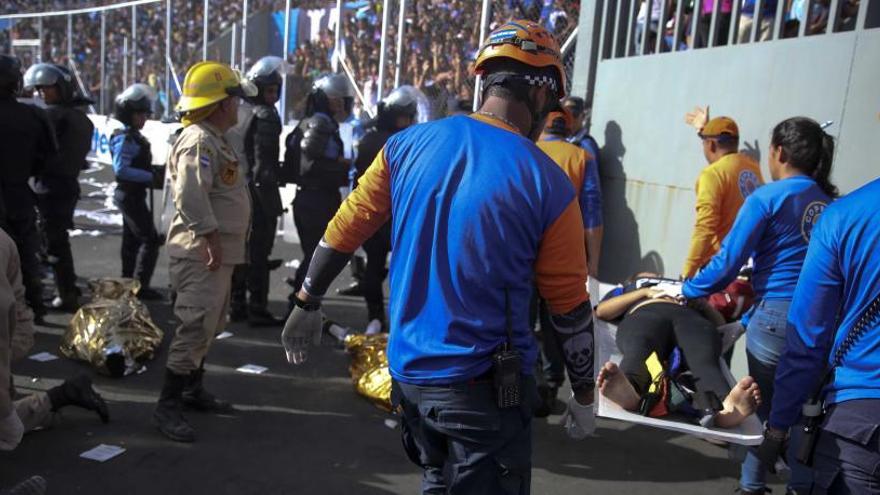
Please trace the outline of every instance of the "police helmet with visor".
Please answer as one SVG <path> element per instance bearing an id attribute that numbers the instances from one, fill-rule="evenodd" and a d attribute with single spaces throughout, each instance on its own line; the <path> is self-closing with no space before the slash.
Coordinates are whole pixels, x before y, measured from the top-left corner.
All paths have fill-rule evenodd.
<path id="1" fill-rule="evenodd" d="M 64 103 L 68 103 L 73 101 L 78 98 L 76 82 L 72 73 L 66 68 L 57 64 L 45 63 L 38 63 L 28 68 L 23 77 L 24 88 L 29 91 L 43 87 L 58 87 L 60 99 Z"/>
<path id="2" fill-rule="evenodd" d="M 346 116 L 351 114 L 354 102 L 355 93 L 353 88 L 344 74 L 328 74 L 318 78 L 314 83 L 307 99 L 306 114 L 310 116 L 318 112 L 330 115 L 333 113 L 330 108 L 330 99 L 340 99 L 343 103 L 343 109 Z"/>
<path id="3" fill-rule="evenodd" d="M 132 116 L 136 113 L 150 113 L 157 98 L 156 91 L 151 87 L 142 83 L 137 83 L 130 86 L 115 98 L 114 116 L 121 122 L 126 125 L 130 125 Z"/>

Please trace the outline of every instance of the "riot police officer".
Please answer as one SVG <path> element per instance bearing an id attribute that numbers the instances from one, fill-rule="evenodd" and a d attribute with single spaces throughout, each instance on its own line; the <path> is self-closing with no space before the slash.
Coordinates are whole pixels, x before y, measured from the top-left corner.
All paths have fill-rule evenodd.
<path id="1" fill-rule="evenodd" d="M 248 185 L 252 202 L 252 214 L 251 231 L 248 243 L 248 265 L 238 265 L 234 271 L 230 317 L 235 321 L 247 319 L 251 325 L 260 326 L 279 325 L 283 322 L 271 314 L 267 308 L 270 276 L 269 258 L 273 248 L 278 219 L 283 211 L 279 189 L 279 140 L 282 129 L 281 119 L 274 105 L 278 101 L 282 82 L 281 72 L 284 62 L 282 58 L 275 56 L 266 56 L 257 61 L 247 74 L 247 78 L 258 88 L 259 93 L 254 98 L 246 98 L 240 107 L 238 123 L 226 136 L 239 156 L 247 173 Z M 247 292 L 251 297 L 247 302 Z"/>
<path id="2" fill-rule="evenodd" d="M 81 107 L 92 102 L 79 94 L 72 74 L 64 67 L 46 62 L 30 66 L 24 77 L 25 87 L 37 89 L 48 107 L 47 111 L 56 133 L 59 149 L 55 159 L 50 162 L 39 178 L 37 190 L 49 260 L 54 272 L 58 295 L 53 303 L 54 307 L 68 311 L 78 308 L 79 289 L 75 286 L 77 278 L 68 233 L 73 226 L 74 211 L 80 194 L 78 179 L 80 171 L 87 168 L 86 155 L 90 151 L 94 127 Z"/>
<path id="3" fill-rule="evenodd" d="M 117 182 L 113 200 L 123 215 L 123 229 L 121 251 L 122 277 L 139 279 L 141 286 L 137 296 L 142 299 L 157 300 L 162 298 L 161 294 L 151 288 L 150 284 L 158 256 L 161 241 L 154 224 L 152 211 L 147 207 L 147 194 L 154 182 L 150 144 L 140 132 L 149 116 L 157 96 L 154 90 L 145 84 L 138 83 L 130 86 L 115 99 L 115 117 L 126 127 L 114 133 L 110 141 L 113 168 Z"/>
<path id="4" fill-rule="evenodd" d="M 36 224 L 36 198 L 28 183 L 29 178 L 42 173 L 48 160 L 52 159 L 57 147 L 54 132 L 45 112 L 36 106 L 19 103 L 16 99 L 22 87 L 21 63 L 14 57 L 0 54 L 0 116 L 0 152 L 4 166 L 0 168 L 0 225 L 14 240 L 21 257 L 21 266 L 27 301 L 38 321 L 45 312 L 42 296 L 42 285 L 37 254 L 40 248 L 40 238 Z"/>
<path id="5" fill-rule="evenodd" d="M 427 98 L 417 89 L 408 85 L 396 89 L 378 104 L 378 115 L 373 125 L 359 142 L 355 167 L 356 171 L 355 188 L 358 179 L 362 176 L 391 136 L 415 123 L 418 115 L 420 102 L 427 105 Z M 363 248 L 367 255 L 366 267 L 360 284 L 368 312 L 368 320 L 367 333 L 375 333 L 383 329 L 387 331 L 384 305 L 383 282 L 386 276 L 386 258 L 391 249 L 391 237 L 390 222 L 386 222 L 374 235 L 364 242 Z"/>
<path id="6" fill-rule="evenodd" d="M 333 74 L 321 77 L 315 83 L 307 98 L 306 115 L 287 140 L 286 169 L 298 169 L 296 180 L 298 186 L 293 205 L 294 218 L 303 251 L 303 259 L 293 281 L 294 293 L 301 287 L 312 255 L 329 223 L 341 203 L 340 187 L 347 185 L 350 162 L 344 158 L 344 147 L 340 136 L 338 123 L 344 121 L 350 115 L 353 105 L 353 89 L 344 75 Z M 298 167 L 291 165 L 290 161 L 298 161 Z"/>

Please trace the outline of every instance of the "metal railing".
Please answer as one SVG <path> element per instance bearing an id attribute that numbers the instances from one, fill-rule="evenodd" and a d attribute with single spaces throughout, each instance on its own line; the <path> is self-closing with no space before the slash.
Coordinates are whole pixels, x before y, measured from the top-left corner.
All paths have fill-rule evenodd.
<path id="1" fill-rule="evenodd" d="M 599 60 L 604 60 L 731 45 L 763 42 L 865 29 L 878 26 L 867 26 L 868 2 L 879 0 L 831 0 L 827 7 L 818 0 L 795 0 L 787 10 L 787 0 L 696 0 L 691 3 L 684 0 L 601 0 L 595 4 L 599 18 L 599 37 L 598 46 Z"/>

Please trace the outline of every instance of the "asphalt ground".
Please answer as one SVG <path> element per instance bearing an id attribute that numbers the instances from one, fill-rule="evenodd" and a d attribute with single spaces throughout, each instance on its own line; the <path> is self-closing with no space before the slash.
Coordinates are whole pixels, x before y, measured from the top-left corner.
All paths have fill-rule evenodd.
<path id="1" fill-rule="evenodd" d="M 280 343 L 280 328 L 251 328 L 245 323 L 230 323 L 231 338 L 215 341 L 207 360 L 206 386 L 217 395 L 234 403 L 238 411 L 233 417 L 188 413 L 199 437 L 194 444 L 178 444 L 163 438 L 149 422 L 161 386 L 164 361 L 175 323 L 169 302 L 148 304 L 154 320 L 166 332 L 163 345 L 144 373 L 117 379 L 99 375 L 88 364 L 63 358 L 43 363 L 25 359 L 13 367 L 16 387 L 24 394 L 47 389 L 79 373 L 89 374 L 110 405 L 111 422 L 104 426 L 93 413 L 67 407 L 51 429 L 28 433 L 15 451 L 0 454 L 0 488 L 37 473 L 49 480 L 50 494 L 413 494 L 419 492 L 420 470 L 409 462 L 400 445 L 399 430 L 385 423 L 393 418 L 356 394 L 348 374 L 348 356 L 331 342 L 313 350 L 307 363 L 299 368 L 287 365 Z M 728 458 L 728 449 L 685 435 L 599 418 L 597 436 L 578 442 L 569 439 L 560 425 L 562 415 L 554 414 L 550 418 L 534 420 L 532 494 L 718 494 L 734 492 L 739 472 L 739 463 Z M 77 270 L 82 279 L 119 275 L 119 226 L 103 225 L 101 215 L 79 216 L 76 226 L 92 234 L 73 238 Z M 356 330 L 365 327 L 366 309 L 359 298 L 329 297 L 325 307 L 329 317 Z M 71 314 L 49 313 L 46 326 L 38 326 L 33 354 L 44 351 L 59 355 L 58 346 Z M 83 185 L 82 209 L 106 214 L 106 170 L 90 175 L 93 185 Z M 272 274 L 271 309 L 281 315 L 286 308 L 287 288 L 282 279 L 293 271 L 284 266 Z M 102 443 L 124 447 L 125 453 L 103 463 L 80 458 L 79 454 Z M 278 238 L 274 256 L 289 260 L 302 256 L 298 247 Z M 167 257 L 163 254 L 153 283 L 158 288 L 168 287 Z M 245 363 L 268 367 L 265 374 L 250 375 L 234 371 Z M 350 283 L 347 272 L 334 284 L 339 288 Z M 775 484 L 774 491 L 782 494 L 782 486 Z"/>

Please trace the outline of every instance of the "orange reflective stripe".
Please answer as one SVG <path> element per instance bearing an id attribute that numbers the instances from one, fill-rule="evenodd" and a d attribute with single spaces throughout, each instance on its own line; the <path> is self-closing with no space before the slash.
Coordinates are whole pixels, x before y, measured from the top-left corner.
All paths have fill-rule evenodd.
<path id="1" fill-rule="evenodd" d="M 389 218 L 391 204 L 389 174 L 383 148 L 363 175 L 358 181 L 358 186 L 345 200 L 329 224 L 324 236 L 324 241 L 336 250 L 345 253 L 353 253 L 361 244 L 375 233 Z"/>

